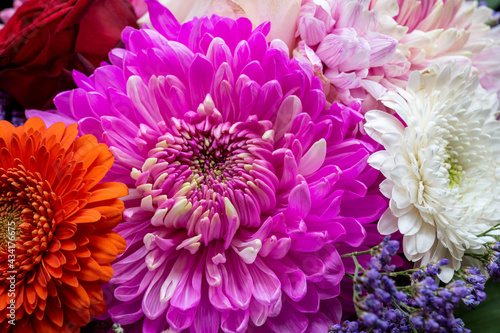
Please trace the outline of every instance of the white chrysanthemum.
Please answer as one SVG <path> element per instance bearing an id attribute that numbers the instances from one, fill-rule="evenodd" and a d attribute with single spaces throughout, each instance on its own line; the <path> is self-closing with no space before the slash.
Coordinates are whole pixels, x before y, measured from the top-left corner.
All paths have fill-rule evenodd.
<path id="1" fill-rule="evenodd" d="M 406 127 L 394 116 L 378 110 L 370 111 L 366 114 L 366 132 L 386 149 L 373 154 L 368 162 L 383 173 L 386 179 L 381 185 L 381 191 L 390 199 L 390 207 L 381 218 L 378 227 L 381 234 L 390 234 L 399 230 L 404 236 L 403 245 L 405 257 L 422 265 L 445 258 L 450 259 L 450 264 L 439 277 L 445 282 L 452 278 L 453 270 L 459 269 L 465 250 L 481 250 L 486 238 L 477 236 L 500 221 L 500 126 L 496 118 L 498 103 L 496 95 L 488 93 L 479 85 L 477 73 L 471 73 L 471 68 L 454 64 L 444 66 L 434 65 L 422 72 L 414 72 L 410 77 L 407 89 L 387 93 L 382 100 L 384 104 L 395 111 L 407 125 Z"/>

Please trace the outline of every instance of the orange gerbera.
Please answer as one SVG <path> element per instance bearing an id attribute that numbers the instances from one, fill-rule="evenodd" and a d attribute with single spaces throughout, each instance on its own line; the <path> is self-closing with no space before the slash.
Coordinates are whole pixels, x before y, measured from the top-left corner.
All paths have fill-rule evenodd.
<path id="1" fill-rule="evenodd" d="M 76 139 L 78 133 L 76 123 L 67 127 L 61 122 L 47 128 L 40 118 L 31 118 L 22 126 L 16 128 L 6 121 L 0 122 L 0 332 L 74 332 L 89 322 L 91 317 L 103 314 L 106 308 L 100 284 L 110 280 L 113 274 L 111 263 L 125 248 L 126 244 L 122 237 L 111 230 L 121 221 L 124 205 L 118 198 L 128 194 L 126 185 L 113 182 L 99 183 L 113 164 L 113 158 L 106 145 L 98 142 L 94 136 L 86 135 Z"/>

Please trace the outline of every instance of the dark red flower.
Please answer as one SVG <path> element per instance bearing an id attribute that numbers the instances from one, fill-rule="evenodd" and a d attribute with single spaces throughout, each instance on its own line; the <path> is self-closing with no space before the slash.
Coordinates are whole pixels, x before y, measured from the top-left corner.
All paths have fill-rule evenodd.
<path id="1" fill-rule="evenodd" d="M 17 100 L 25 108 L 46 109 L 52 107 L 52 99 L 57 93 L 75 87 L 70 74 L 73 69 L 88 74 L 103 61 L 107 59 L 108 51 L 117 45 L 120 39 L 121 32 L 125 26 L 136 26 L 137 19 L 133 8 L 128 0 L 29 0 L 19 8 L 0 33 L 0 88 Z"/>

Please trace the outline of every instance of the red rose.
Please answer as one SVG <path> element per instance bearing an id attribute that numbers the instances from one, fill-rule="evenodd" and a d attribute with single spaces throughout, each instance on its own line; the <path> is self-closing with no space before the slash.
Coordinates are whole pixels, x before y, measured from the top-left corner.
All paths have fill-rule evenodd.
<path id="1" fill-rule="evenodd" d="M 106 60 L 109 51 L 120 41 L 121 32 L 126 25 L 137 27 L 135 11 L 128 0 L 29 0 L 20 7 L 0 32 L 0 88 L 13 97 L 26 109 L 47 109 L 52 107 L 52 99 L 58 92 L 75 88 L 70 72 L 75 69 L 89 75 L 101 62 Z"/>

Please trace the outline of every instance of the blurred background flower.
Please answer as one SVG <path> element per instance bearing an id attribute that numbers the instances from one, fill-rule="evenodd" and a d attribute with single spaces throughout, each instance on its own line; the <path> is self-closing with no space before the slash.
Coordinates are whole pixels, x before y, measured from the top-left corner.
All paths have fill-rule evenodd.
<path id="1" fill-rule="evenodd" d="M 466 63 L 473 61 L 488 69 L 500 67 L 499 57 L 487 57 L 496 50 L 495 36 L 490 35 L 488 23 L 492 14 L 492 10 L 484 6 L 478 6 L 477 2 L 461 0 L 447 1 L 438 0 L 426 1 L 398 1 L 394 0 L 361 2 L 352 0 L 303 0 L 299 16 L 296 36 L 299 38 L 294 54 L 306 58 L 314 65 L 316 74 L 322 79 L 327 100 L 331 102 L 340 101 L 348 105 L 354 101 L 362 101 L 364 111 L 375 108 L 384 109 L 379 99 L 386 90 L 394 90 L 399 87 L 405 88 L 410 74 L 416 70 L 421 70 L 433 63 L 455 61 Z M 482 81 L 488 83 L 487 87 L 491 92 L 500 89 L 500 76 L 497 71 L 490 70 Z M 484 51 L 487 55 L 480 57 Z"/>

